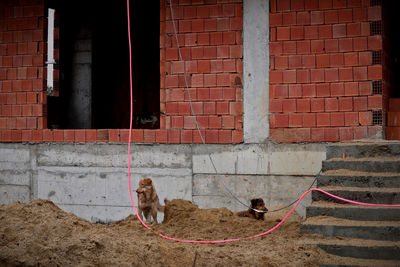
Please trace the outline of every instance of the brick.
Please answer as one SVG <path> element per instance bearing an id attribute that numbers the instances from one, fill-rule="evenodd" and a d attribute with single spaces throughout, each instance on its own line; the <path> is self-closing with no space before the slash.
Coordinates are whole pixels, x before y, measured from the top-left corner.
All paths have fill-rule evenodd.
<path id="1" fill-rule="evenodd" d="M 283 43 L 281 42 L 270 42 L 270 55 L 278 55 L 282 54 L 283 50 Z"/>
<path id="2" fill-rule="evenodd" d="M 380 65 L 374 65 L 372 66 L 368 66 L 368 80 L 378 80 L 382 79 L 382 66 Z"/>
<path id="3" fill-rule="evenodd" d="M 364 139 L 368 137 L 368 128 L 366 127 L 353 127 L 354 135 L 354 140 L 359 140 Z"/>
<path id="4" fill-rule="evenodd" d="M 365 81 L 367 82 L 360 82 L 359 85 L 359 91 L 360 95 L 370 95 L 372 92 L 372 86 L 370 81 Z"/>
<path id="5" fill-rule="evenodd" d="M 296 112 L 296 100 L 294 99 L 283 99 L 282 102 L 283 112 Z"/>
<path id="6" fill-rule="evenodd" d="M 346 27 L 347 27 L 347 36 L 351 37 L 360 36 L 361 34 L 361 24 L 358 22 L 354 23 L 348 23 Z"/>
<path id="7" fill-rule="evenodd" d="M 320 83 L 316 85 L 316 89 L 317 97 L 329 97 L 330 95 L 330 85 L 327 83 Z"/>
<path id="8" fill-rule="evenodd" d="M 359 117 L 359 124 L 363 126 L 372 125 L 372 112 L 368 111 L 366 112 L 360 112 L 358 113 Z"/>
<path id="9" fill-rule="evenodd" d="M 277 3 L 276 7 L 278 12 L 285 11 L 289 11 L 290 9 L 290 0 L 279 0 L 281 1 L 277 1 Z"/>
<path id="10" fill-rule="evenodd" d="M 300 40 L 304 39 L 304 27 L 302 26 L 292 26 L 290 29 L 290 39 L 293 40 Z"/>
<path id="11" fill-rule="evenodd" d="M 274 57 L 275 61 L 275 69 L 287 69 L 288 67 L 288 56 L 276 56 Z"/>
<path id="12" fill-rule="evenodd" d="M 307 11 L 303 11 L 305 12 L 298 12 L 297 15 L 297 24 L 300 25 L 309 25 L 311 22 L 310 13 Z M 270 15 L 271 17 L 271 14 Z"/>
<path id="13" fill-rule="evenodd" d="M 358 112 L 345 112 L 345 126 L 358 126 L 359 124 L 359 119 Z"/>
<path id="14" fill-rule="evenodd" d="M 283 83 L 296 83 L 296 70 L 286 70 L 282 71 L 282 79 Z"/>
<path id="15" fill-rule="evenodd" d="M 311 21 L 311 25 L 322 24 L 324 23 L 324 12 L 322 11 L 311 11 L 311 16 L 310 14 Z"/>
<path id="16" fill-rule="evenodd" d="M 75 140 L 75 142 L 84 142 L 86 141 L 85 134 L 85 130 L 74 130 Z"/>
<path id="17" fill-rule="evenodd" d="M 347 66 L 357 66 L 358 64 L 358 53 L 344 53 L 344 65 Z"/>
<path id="18" fill-rule="evenodd" d="M 288 86 L 286 85 L 275 85 L 270 87 L 273 87 L 271 88 L 273 93 L 272 96 L 275 97 L 280 98 L 284 98 L 288 97 Z"/>
<path id="19" fill-rule="evenodd" d="M 225 129 L 234 129 L 235 120 L 234 116 L 222 116 L 222 128 Z"/>
<path id="20" fill-rule="evenodd" d="M 317 123 L 317 127 L 325 127 L 330 126 L 330 114 L 328 113 L 317 113 L 316 116 Z"/>
<path id="21" fill-rule="evenodd" d="M 357 67 L 353 68 L 353 73 L 354 77 L 353 77 L 355 81 L 363 81 L 368 79 L 368 74 L 367 67 Z"/>
<path id="22" fill-rule="evenodd" d="M 302 88 L 300 84 L 292 84 L 290 85 L 289 86 L 289 98 L 298 98 L 302 96 Z"/>
<path id="23" fill-rule="evenodd" d="M 180 143 L 180 130 L 174 130 L 170 129 L 166 131 L 168 132 L 167 133 L 168 143 Z"/>
<path id="24" fill-rule="evenodd" d="M 316 56 L 316 60 L 317 68 L 325 68 L 330 66 L 330 56 L 328 54 L 324 54 L 322 55 L 318 55 Z"/>
<path id="25" fill-rule="evenodd" d="M 290 27 L 277 27 L 277 40 L 279 41 L 286 40 L 290 40 Z"/>
<path id="26" fill-rule="evenodd" d="M 302 67 L 302 56 L 298 55 L 292 55 L 288 57 L 289 68 L 292 69 L 298 68 Z"/>
<path id="27" fill-rule="evenodd" d="M 323 128 L 311 128 L 311 140 L 317 142 L 325 141 L 324 130 Z"/>
<path id="28" fill-rule="evenodd" d="M 368 96 L 368 109 L 382 109 L 383 102 L 382 97 L 381 95 L 375 95 L 373 96 Z"/>
<path id="29" fill-rule="evenodd" d="M 324 53 L 325 49 L 325 44 L 324 40 L 311 40 L 311 52 L 314 53 Z"/>
<path id="30" fill-rule="evenodd" d="M 367 8 L 354 8 L 353 11 L 353 21 L 363 21 L 367 20 Z"/>
<path id="31" fill-rule="evenodd" d="M 339 21 L 340 23 L 347 22 L 352 22 L 353 19 L 352 14 L 352 9 L 340 9 L 338 12 L 339 17 Z"/>
<path id="32" fill-rule="evenodd" d="M 303 41 L 297 41 L 296 45 L 297 49 L 297 54 L 309 54 L 311 50 L 311 42 L 309 40 L 305 40 Z"/>
<path id="33" fill-rule="evenodd" d="M 381 126 L 368 126 L 368 137 L 371 137 L 376 139 L 377 137 L 381 137 L 383 133 L 383 127 Z"/>
<path id="34" fill-rule="evenodd" d="M 203 58 L 206 59 L 213 59 L 217 58 L 217 47 L 213 46 L 206 46 L 205 48 L 204 46 L 204 51 Z"/>
<path id="35" fill-rule="evenodd" d="M 318 31 L 319 39 L 325 39 L 332 38 L 332 26 L 330 25 L 321 25 L 320 27 L 319 25 Z"/>
<path id="36" fill-rule="evenodd" d="M 287 12 L 289 13 L 284 13 L 282 14 L 283 24 L 284 26 L 288 26 L 295 25 L 296 23 L 296 13 L 292 12 Z"/>
<path id="37" fill-rule="evenodd" d="M 314 84 L 304 84 L 306 85 L 302 85 L 303 95 L 303 97 L 315 97 L 316 95 L 316 85 Z"/>
<path id="38" fill-rule="evenodd" d="M 332 142 L 339 141 L 339 130 L 336 128 L 324 128 L 324 141 Z"/>
<path id="39" fill-rule="evenodd" d="M 367 12 L 368 16 L 368 20 L 381 20 L 382 18 L 382 7 L 380 6 L 370 6 L 372 7 L 368 7 L 368 11 Z"/>
<path id="40" fill-rule="evenodd" d="M 310 112 L 311 104 L 310 99 L 297 99 L 296 106 L 297 107 L 296 110 L 298 112 Z M 278 111 L 276 112 L 280 112 L 283 110 L 281 109 L 282 110 Z M 272 109 L 269 110 L 272 112 L 274 112 L 270 110 Z"/>
<path id="41" fill-rule="evenodd" d="M 67 142 L 74 142 L 75 140 L 75 134 L 74 130 L 64 130 L 64 141 Z"/>
<path id="42" fill-rule="evenodd" d="M 334 111 L 338 111 L 338 99 L 336 98 L 326 98 L 325 101 L 325 111 L 331 112 Z"/>
<path id="43" fill-rule="evenodd" d="M 345 124 L 345 117 L 343 112 L 334 112 L 332 113 L 331 114 L 331 126 L 336 127 L 340 126 L 344 126 Z"/>
<path id="44" fill-rule="evenodd" d="M 338 11 L 336 10 L 326 10 L 328 11 L 324 11 L 324 19 L 326 24 L 333 24 L 338 22 Z"/>
<path id="45" fill-rule="evenodd" d="M 348 52 L 353 51 L 353 39 L 351 38 L 342 38 L 344 39 L 339 39 L 339 51 L 342 52 Z"/>
<path id="46" fill-rule="evenodd" d="M 234 45 L 230 46 L 230 57 L 233 58 L 242 58 L 242 45 Z"/>
<path id="47" fill-rule="evenodd" d="M 282 83 L 283 79 L 283 72 L 281 70 L 277 71 L 271 70 L 270 73 L 270 82 L 271 84 L 278 83 Z"/>
<path id="48" fill-rule="evenodd" d="M 272 27 L 281 26 L 282 24 L 282 13 L 270 13 L 269 18 L 270 27 Z"/>
<path id="49" fill-rule="evenodd" d="M 295 41 L 288 41 L 283 43 L 283 54 L 295 54 L 297 50 L 297 42 Z"/>
<path id="50" fill-rule="evenodd" d="M 353 79 L 353 73 L 352 68 L 339 68 L 339 81 L 352 81 Z"/>
<path id="51" fill-rule="evenodd" d="M 311 82 L 323 82 L 325 81 L 324 74 L 324 69 L 311 69 L 311 73 L 310 78 L 311 76 Z"/>
<path id="52" fill-rule="evenodd" d="M 305 3 L 304 2 L 306 1 L 302 0 L 291 0 L 291 10 L 304 10 Z"/>
<path id="53" fill-rule="evenodd" d="M 310 72 L 307 68 L 307 70 L 299 70 L 295 71 L 297 72 L 297 83 L 309 83 L 310 81 Z"/>
<path id="54" fill-rule="evenodd" d="M 274 114 L 270 116 L 270 120 L 271 128 L 277 128 L 288 127 L 289 125 L 289 114 Z"/>
<path id="55" fill-rule="evenodd" d="M 353 128 L 351 127 L 342 127 L 344 128 L 339 128 L 339 137 L 340 141 L 348 141 L 353 140 L 354 136 L 353 132 Z"/>
<path id="56" fill-rule="evenodd" d="M 338 52 L 339 48 L 339 43 L 337 39 L 328 39 L 326 40 L 325 41 L 325 51 L 329 53 L 336 52 Z"/>
<path id="57" fill-rule="evenodd" d="M 318 26 L 305 26 L 304 29 L 304 38 L 307 39 L 318 39 Z"/>
<path id="58" fill-rule="evenodd" d="M 330 56 L 330 66 L 333 67 L 339 67 L 343 66 L 344 62 L 344 58 L 343 53 L 336 53 L 328 55 Z"/>
<path id="59" fill-rule="evenodd" d="M 311 99 L 311 112 L 323 112 L 325 110 L 324 103 L 325 102 L 324 99 Z"/>
<path id="60" fill-rule="evenodd" d="M 316 56 L 314 55 L 304 55 L 303 58 L 303 67 L 306 68 L 315 68 L 316 65 L 315 61 L 316 63 Z"/>
<path id="61" fill-rule="evenodd" d="M 316 114 L 314 113 L 304 113 L 303 116 L 303 127 L 315 127 L 316 125 Z"/>
<path id="62" fill-rule="evenodd" d="M 320 0 L 319 0 L 319 4 L 318 6 L 320 10 L 323 9 L 331 9 L 332 7 L 332 1 Z"/>
<path id="63" fill-rule="evenodd" d="M 325 69 L 325 81 L 328 82 L 334 82 L 338 81 L 338 69 L 336 68 L 328 68 L 330 69 Z"/>
<path id="64" fill-rule="evenodd" d="M 243 141 L 243 130 L 235 130 L 233 131 L 232 132 L 232 143 L 236 144 L 244 142 Z"/>
<path id="65" fill-rule="evenodd" d="M 353 50 L 356 51 L 363 51 L 368 49 L 368 42 L 366 37 L 356 37 L 358 38 L 353 38 Z"/>
<path id="66" fill-rule="evenodd" d="M 371 65 L 372 61 L 371 52 L 360 52 L 359 55 L 359 64 L 360 66 Z"/>
<path id="67" fill-rule="evenodd" d="M 364 111 L 368 109 L 368 101 L 367 97 L 354 97 L 353 100 L 354 107 L 354 111 Z"/>
<path id="68" fill-rule="evenodd" d="M 289 127 L 302 127 L 303 119 L 303 118 L 302 114 L 294 113 L 290 114 L 289 115 Z"/>
<path id="69" fill-rule="evenodd" d="M 345 96 L 357 96 L 359 94 L 358 91 L 358 83 L 356 82 L 349 82 L 351 83 L 346 83 L 344 84 L 345 90 Z"/>
<path id="70" fill-rule="evenodd" d="M 339 111 L 353 111 L 353 101 L 352 97 L 346 97 L 342 98 L 339 98 Z"/>

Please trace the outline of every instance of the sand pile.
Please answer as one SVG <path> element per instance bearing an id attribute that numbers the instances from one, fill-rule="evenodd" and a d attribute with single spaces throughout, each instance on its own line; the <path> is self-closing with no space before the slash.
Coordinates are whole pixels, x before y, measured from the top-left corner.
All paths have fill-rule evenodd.
<path id="1" fill-rule="evenodd" d="M 91 223 L 72 214 L 63 211 L 48 200 L 37 199 L 28 204 L 16 203 L 8 205 L 0 205 L 0 265 L 7 266 L 199 266 L 318 266 L 321 258 L 330 257 L 315 246 L 308 245 L 299 233 L 300 218 L 295 215 L 290 217 L 291 221 L 285 223 L 271 234 L 256 239 L 217 245 L 207 244 L 190 244 L 173 242 L 161 238 L 143 227 L 133 214 L 123 220 L 109 225 Z M 164 224 L 154 225 L 154 229 L 166 235 L 177 238 L 207 240 L 241 238 L 264 232 L 276 224 L 279 218 L 283 218 L 287 210 L 266 215 L 266 220 L 262 221 L 234 216 L 232 212 L 224 208 L 203 210 L 186 200 L 173 200 L 166 207 Z"/>

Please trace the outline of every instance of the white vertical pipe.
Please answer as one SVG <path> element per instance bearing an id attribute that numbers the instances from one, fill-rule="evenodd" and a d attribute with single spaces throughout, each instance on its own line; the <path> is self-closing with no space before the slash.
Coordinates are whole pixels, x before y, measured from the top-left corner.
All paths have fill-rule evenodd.
<path id="1" fill-rule="evenodd" d="M 46 61 L 47 67 L 47 90 L 50 95 L 52 94 L 54 84 L 53 77 L 53 65 L 56 63 L 54 59 L 54 16 L 55 10 L 50 8 L 48 10 L 48 25 L 47 46 L 47 63 Z"/>

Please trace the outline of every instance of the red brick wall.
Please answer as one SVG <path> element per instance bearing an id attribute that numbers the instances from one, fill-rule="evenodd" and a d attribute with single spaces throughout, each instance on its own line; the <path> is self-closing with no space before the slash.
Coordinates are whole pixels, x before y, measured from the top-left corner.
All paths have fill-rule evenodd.
<path id="1" fill-rule="evenodd" d="M 25 0 L 27 1 L 0 1 L 0 141 L 11 141 L 34 140 L 39 132 L 46 125 L 44 104 L 46 103 L 46 97 L 43 91 L 44 85 L 44 44 L 43 40 L 44 36 L 43 26 L 44 20 L 44 11 L 42 1 Z"/>
<path id="2" fill-rule="evenodd" d="M 174 0 L 173 4 L 178 36 L 185 65 L 193 106 L 206 143 L 238 143 L 243 141 L 242 115 L 242 0 Z M 45 60 L 45 32 L 46 24 L 43 0 L 0 1 L 0 142 L 24 142 L 28 141 L 39 142 L 128 142 L 129 130 L 110 129 L 76 130 L 51 130 L 46 128 Z M 161 26 L 160 46 L 161 60 L 161 126 L 159 130 L 133 130 L 132 141 L 150 143 L 200 143 L 201 140 L 194 124 L 194 117 L 191 113 L 183 75 L 183 64 L 179 61 L 168 1 L 160 0 L 161 16 L 160 20 Z"/>
<path id="3" fill-rule="evenodd" d="M 165 28 L 162 29 L 164 34 L 161 38 L 161 70 L 163 83 L 161 87 L 161 112 L 166 114 L 162 118 L 161 128 L 165 128 L 168 133 L 168 142 L 195 143 L 201 142 L 190 107 L 189 95 L 186 91 L 183 66 L 185 66 L 192 104 L 200 127 L 204 129 L 203 136 L 207 143 L 237 143 L 242 141 L 242 64 L 242 0 L 209 0 L 205 1 L 191 0 L 174 0 L 173 5 L 173 14 L 184 64 L 180 61 L 169 4 L 164 5 Z"/>
<path id="4" fill-rule="evenodd" d="M 382 39 L 381 35 L 370 36 L 370 21 L 381 20 L 381 10 L 379 6 L 370 7 L 370 0 L 271 0 L 270 25 L 270 57 L 271 61 L 270 72 L 270 119 L 271 137 L 278 142 L 308 142 L 353 140 L 372 137 L 382 130 L 382 126 L 372 126 L 372 110 L 382 110 L 383 103 L 382 95 L 372 95 L 372 81 L 382 79 L 382 65 L 372 65 L 372 51 L 382 50 Z"/>

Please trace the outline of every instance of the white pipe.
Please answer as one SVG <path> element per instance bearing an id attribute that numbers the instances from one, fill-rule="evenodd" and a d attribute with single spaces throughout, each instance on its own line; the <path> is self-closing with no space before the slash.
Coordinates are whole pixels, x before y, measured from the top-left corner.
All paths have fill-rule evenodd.
<path id="1" fill-rule="evenodd" d="M 54 85 L 53 76 L 53 65 L 56 63 L 54 59 L 54 16 L 55 10 L 50 8 L 48 10 L 48 25 L 47 46 L 47 63 L 46 61 L 47 67 L 47 91 L 49 95 L 52 95 Z"/>

